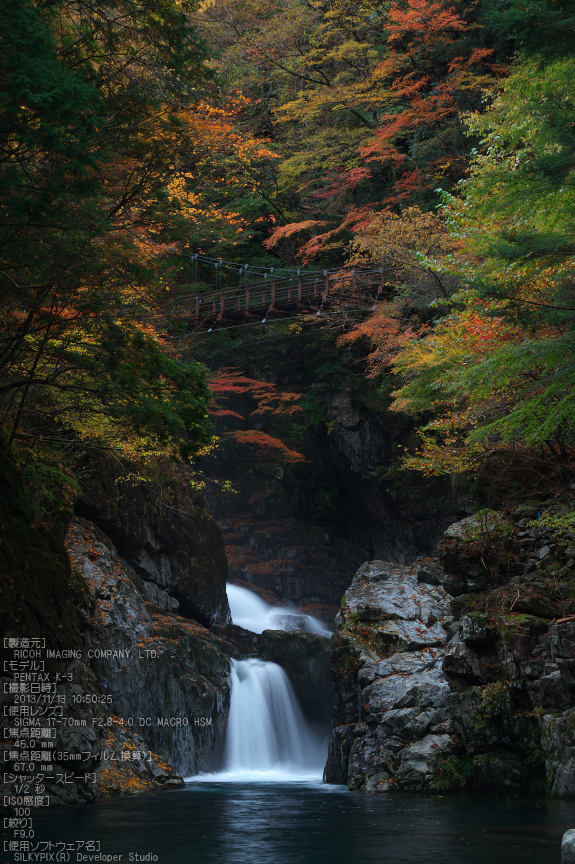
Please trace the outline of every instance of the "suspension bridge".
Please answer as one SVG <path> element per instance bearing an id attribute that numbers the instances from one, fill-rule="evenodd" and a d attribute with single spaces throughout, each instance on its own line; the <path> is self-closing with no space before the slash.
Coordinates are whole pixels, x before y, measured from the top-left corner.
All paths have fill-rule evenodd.
<path id="1" fill-rule="evenodd" d="M 319 270 L 287 268 L 250 268 L 244 265 L 198 255 L 193 257 L 194 262 L 214 267 L 214 288 L 201 287 L 194 295 L 187 292 L 182 298 L 196 327 L 211 323 L 211 329 L 217 325 L 225 327 L 259 321 L 264 323 L 271 318 L 276 320 L 297 315 L 323 314 L 332 311 L 368 311 L 385 291 L 384 268 L 360 266 Z"/>

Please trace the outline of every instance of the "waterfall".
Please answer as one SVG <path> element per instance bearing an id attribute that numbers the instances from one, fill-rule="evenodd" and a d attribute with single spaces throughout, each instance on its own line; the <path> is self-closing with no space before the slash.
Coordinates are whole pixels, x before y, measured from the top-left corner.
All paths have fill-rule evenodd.
<path id="1" fill-rule="evenodd" d="M 298 610 L 292 606 L 279 607 L 268 604 L 253 592 L 241 587 L 228 583 L 226 587 L 233 623 L 255 633 L 260 633 L 267 629 L 291 631 L 296 630 L 304 630 L 328 637 L 332 635 L 331 631 L 319 620 Z"/>
<path id="2" fill-rule="evenodd" d="M 285 777 L 312 776 L 321 777 L 325 756 L 322 745 L 305 720 L 290 682 L 285 672 L 278 664 L 254 659 L 239 661 L 232 660 L 232 679 L 231 702 L 225 749 L 224 770 L 233 774 L 250 773 L 280 775 Z"/>
<path id="3" fill-rule="evenodd" d="M 231 659 L 231 700 L 226 737 L 223 771 L 213 774 L 202 774 L 186 779 L 197 782 L 208 781 L 231 782 L 255 781 L 290 782 L 299 781 L 321 781 L 327 754 L 327 737 L 313 729 L 304 717 L 287 674 L 278 664 L 257 659 L 237 660 Z"/>
<path id="4" fill-rule="evenodd" d="M 272 781 L 276 782 L 321 781 L 327 756 L 328 735 L 315 729 L 304 716 L 293 688 L 285 671 L 276 663 L 252 658 L 244 660 L 231 660 L 231 695 L 222 771 L 214 774 L 200 774 L 186 779 L 190 782 L 213 782 Z M 301 613 L 294 607 L 273 607 L 249 590 L 228 584 L 227 589 L 233 623 L 259 634 L 265 629 L 286 630 L 305 630 L 327 636 L 332 634 L 318 619 Z"/>

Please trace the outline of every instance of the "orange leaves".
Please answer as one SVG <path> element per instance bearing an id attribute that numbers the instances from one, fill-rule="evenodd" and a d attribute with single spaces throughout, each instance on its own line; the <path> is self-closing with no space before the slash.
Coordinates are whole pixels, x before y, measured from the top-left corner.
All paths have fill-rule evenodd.
<path id="1" fill-rule="evenodd" d="M 462 32 L 467 30 L 467 25 L 459 16 L 453 8 L 447 9 L 442 2 L 429 2 L 429 0 L 409 0 L 406 8 L 401 7 L 396 3 L 392 4 L 388 18 L 389 42 L 393 43 L 406 37 L 411 38 L 410 47 L 422 44 L 434 44 L 450 32 Z"/>
<path id="2" fill-rule="evenodd" d="M 492 49 L 479 48 L 474 50 L 468 58 L 462 57 L 457 57 L 452 60 L 449 67 L 450 72 L 477 64 L 490 57 L 494 54 Z"/>
<path id="3" fill-rule="evenodd" d="M 211 417 L 225 417 L 223 416 L 234 417 L 241 420 L 245 419 L 243 415 L 231 409 L 222 408 L 214 407 L 209 408 L 209 413 Z"/>
<path id="4" fill-rule="evenodd" d="M 305 456 L 297 451 L 291 449 L 283 442 L 279 439 L 259 430 L 246 430 L 231 433 L 233 438 L 240 444 L 255 446 L 264 450 L 271 450 L 275 455 L 288 462 L 293 463 L 306 461 Z"/>
<path id="5" fill-rule="evenodd" d="M 368 357 L 369 377 L 377 377 L 390 368 L 399 351 L 420 335 L 408 326 L 402 324 L 398 315 L 398 307 L 389 304 L 386 310 L 381 309 L 368 319 L 358 324 L 349 332 L 339 337 L 337 345 L 341 346 L 353 343 L 363 338 L 368 338 L 372 349 Z"/>
<path id="6" fill-rule="evenodd" d="M 314 236 L 301 247 L 297 256 L 302 258 L 304 264 L 308 264 L 322 251 L 327 247 L 327 241 L 333 239 L 342 229 L 341 225 L 333 230 Z"/>
<path id="7" fill-rule="evenodd" d="M 240 394 L 251 393 L 254 395 L 261 395 L 266 391 L 275 389 L 275 384 L 250 378 L 244 375 L 238 370 L 230 368 L 220 370 L 210 378 L 210 388 L 213 393 L 231 393 Z"/>
<path id="8" fill-rule="evenodd" d="M 301 394 L 292 392 L 282 391 L 277 391 L 272 393 L 268 393 L 259 398 L 259 407 L 251 414 L 254 415 L 272 414 L 278 417 L 280 416 L 286 418 L 300 412 L 302 409 L 298 403 L 301 398 Z"/>
<path id="9" fill-rule="evenodd" d="M 114 226 L 114 236 L 106 239 L 109 247 L 115 244 L 115 255 L 123 242 L 122 257 L 130 256 L 136 264 L 154 265 L 156 260 L 171 255 L 179 250 L 178 233 L 174 231 L 167 239 L 163 228 L 172 220 L 198 233 L 198 238 L 230 236 L 234 238 L 251 223 L 232 204 L 254 190 L 254 172 L 260 172 L 277 156 L 262 139 L 243 132 L 238 125 L 238 116 L 246 107 L 248 100 L 232 95 L 224 108 L 202 101 L 184 108 L 164 105 L 134 131 L 130 153 L 103 166 L 103 186 L 106 201 Z M 158 199 L 162 201 L 163 211 L 158 210 Z"/>
<path id="10" fill-rule="evenodd" d="M 356 230 L 368 224 L 373 217 L 373 209 L 371 204 L 363 207 L 355 207 L 350 209 L 342 223 L 335 228 L 326 232 L 314 236 L 300 247 L 297 256 L 301 258 L 305 266 L 316 257 L 319 253 L 328 248 L 343 245 L 342 235 L 348 229 L 353 228 Z"/>
<path id="11" fill-rule="evenodd" d="M 267 240 L 262 244 L 267 248 L 272 248 L 277 245 L 279 241 L 315 227 L 326 226 L 327 222 L 320 220 L 307 220 L 297 223 L 290 223 L 286 225 L 278 227 Z"/>
<path id="12" fill-rule="evenodd" d="M 457 178 L 462 170 L 461 152 L 463 145 L 460 134 L 456 136 L 449 130 L 455 122 L 459 109 L 460 95 L 463 90 L 479 90 L 484 81 L 473 72 L 473 67 L 479 67 L 492 52 L 488 49 L 477 48 L 468 57 L 457 53 L 457 37 L 468 30 L 468 26 L 455 10 L 433 0 L 409 0 L 406 5 L 392 4 L 388 22 L 390 55 L 376 69 L 382 86 L 387 87 L 395 102 L 393 109 L 380 118 L 379 125 L 371 140 L 365 143 L 359 151 L 367 164 L 387 166 L 395 171 L 394 187 L 383 203 L 395 203 L 411 199 L 413 193 L 424 188 L 449 171 Z M 421 145 L 406 152 L 405 139 L 413 140 L 414 132 L 425 130 Z M 424 143 L 437 135 L 437 142 L 433 147 Z"/>
<path id="13" fill-rule="evenodd" d="M 215 399 L 237 396 L 249 396 L 256 400 L 258 406 L 251 414 L 271 414 L 288 416 L 301 409 L 297 403 L 301 397 L 300 394 L 278 390 L 276 384 L 248 377 L 238 370 L 230 368 L 220 370 L 210 378 L 210 388 L 215 397 L 211 413 L 215 416 L 233 415 L 242 418 L 241 414 L 221 408 Z"/>
<path id="14" fill-rule="evenodd" d="M 261 136 L 256 137 L 240 129 L 238 118 L 250 101 L 232 94 L 224 108 L 204 101 L 175 110 L 169 105 L 147 122 L 138 133 L 141 157 L 122 167 L 114 183 L 125 183 L 126 179 L 146 172 L 146 180 L 140 191 L 137 216 L 151 203 L 159 187 L 167 196 L 171 213 L 177 213 L 178 221 L 184 221 L 203 243 L 208 237 L 215 241 L 225 237 L 233 239 L 251 225 L 251 220 L 242 214 L 244 207 L 239 202 L 259 188 L 260 179 L 278 157 Z M 139 241 L 151 245 L 155 240 L 155 232 L 161 225 L 144 223 L 148 235 Z M 127 214 L 125 206 L 120 213 L 124 220 Z"/>
<path id="15" fill-rule="evenodd" d="M 367 179 L 371 176 L 371 171 L 365 167 L 359 167 L 351 169 L 347 174 L 346 182 L 349 189 L 355 189 L 362 180 Z"/>
<path id="16" fill-rule="evenodd" d="M 289 423 L 294 415 L 302 410 L 299 404 L 301 394 L 279 390 L 276 384 L 251 378 L 236 369 L 229 368 L 220 370 L 211 378 L 210 385 L 215 398 L 209 415 L 214 418 L 233 418 L 241 421 L 261 423 L 261 416 L 268 416 L 276 424 Z M 300 453 L 292 449 L 280 439 L 260 430 L 252 428 L 225 432 L 225 436 L 234 440 L 239 444 L 256 447 L 264 453 L 289 462 L 305 461 L 305 457 Z M 243 413 L 221 404 L 222 399 L 242 399 Z M 251 399 L 258 403 L 253 410 L 250 405 Z"/>
<path id="17" fill-rule="evenodd" d="M 482 309 L 472 308 L 461 313 L 459 317 L 459 333 L 458 338 L 465 346 L 466 352 L 471 356 L 477 357 L 488 354 L 496 348 L 507 342 L 522 338 L 522 331 L 518 327 L 510 324 L 501 317 L 491 317 Z"/>

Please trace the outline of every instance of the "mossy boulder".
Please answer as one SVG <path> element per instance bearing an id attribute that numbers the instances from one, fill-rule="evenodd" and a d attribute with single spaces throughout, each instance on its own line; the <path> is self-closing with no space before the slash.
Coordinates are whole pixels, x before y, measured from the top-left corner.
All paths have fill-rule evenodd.
<path id="1" fill-rule="evenodd" d="M 483 591 L 491 582 L 500 582 L 505 575 L 510 576 L 515 572 L 516 561 L 515 556 L 515 535 L 517 530 L 514 524 L 498 511 L 483 510 L 476 514 L 450 526 L 443 536 L 438 549 L 439 558 L 448 576 L 444 583 L 447 590 L 455 596 L 471 591 Z"/>

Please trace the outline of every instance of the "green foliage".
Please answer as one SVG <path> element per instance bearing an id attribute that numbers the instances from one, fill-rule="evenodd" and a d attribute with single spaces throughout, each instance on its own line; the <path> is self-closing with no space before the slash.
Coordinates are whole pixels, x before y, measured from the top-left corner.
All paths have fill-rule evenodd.
<path id="1" fill-rule="evenodd" d="M 477 768 L 474 757 L 470 755 L 464 756 L 459 756 L 453 755 L 445 759 L 438 760 L 434 767 L 431 787 L 441 793 L 458 791 L 462 790 L 477 773 Z"/>
<path id="2" fill-rule="evenodd" d="M 542 511 L 539 519 L 531 519 L 528 526 L 538 528 L 548 528 L 555 529 L 560 532 L 575 532 L 575 511 L 564 514 L 553 514 Z"/>
<path id="3" fill-rule="evenodd" d="M 575 296 L 573 292 L 575 265 L 575 148 L 572 130 L 575 120 L 575 62 L 569 57 L 546 56 L 544 50 L 539 58 L 520 59 L 485 111 L 468 117 L 471 133 L 481 137 L 480 149 L 472 159 L 470 177 L 461 187 L 461 197 L 448 199 L 444 213 L 455 244 L 452 254 L 439 265 L 439 272 L 460 280 L 460 290 L 451 297 L 448 312 L 410 331 L 397 325 L 394 345 L 384 331 L 374 342 L 385 347 L 384 357 L 400 378 L 392 407 L 428 421 L 420 426 L 422 446 L 418 454 L 407 457 L 406 466 L 427 474 L 478 472 L 494 452 L 522 448 L 527 452 L 549 452 L 555 461 L 567 466 L 575 447 Z"/>
<path id="4" fill-rule="evenodd" d="M 29 505 L 36 518 L 44 518 L 48 515 L 53 522 L 59 514 L 66 523 L 73 509 L 73 504 L 80 490 L 80 486 L 74 475 L 74 463 L 61 448 L 54 446 L 37 446 L 15 451 L 16 460 L 19 460 L 20 475 L 26 489 Z"/>
<path id="5" fill-rule="evenodd" d="M 79 77 L 63 65 L 58 57 L 56 44 L 46 16 L 29 0 L 20 0 L 10 5 L 4 3 L 0 9 L 0 72 L 3 82 L 0 127 L 6 145 L 6 138 L 17 134 L 28 148 L 38 149 L 51 160 L 55 170 L 58 160 L 65 159 L 79 182 L 82 168 L 93 164 L 93 157 L 90 151 L 90 140 L 101 104 L 98 91 L 94 84 Z M 5 161 L 3 179 L 13 194 L 17 194 L 18 160 L 17 154 L 15 159 Z M 34 199 L 20 199 L 22 208 L 28 207 L 37 218 L 41 216 L 43 207 L 50 205 L 50 199 L 45 192 Z M 58 184 L 53 182 L 50 192 L 58 192 Z"/>
<path id="6" fill-rule="evenodd" d="M 563 55 L 572 51 L 575 37 L 575 13 L 571 0 L 509 0 L 505 4 L 492 0 L 486 9 L 486 19 L 497 35 L 515 40 L 516 47 L 524 54 Z"/>
<path id="7" fill-rule="evenodd" d="M 291 434 L 296 442 L 300 444 L 304 444 L 311 433 L 326 425 L 327 421 L 326 418 L 325 403 L 317 391 L 309 390 L 302 398 L 299 404 L 302 410 L 299 422 L 293 422 L 291 429 Z"/>
<path id="8" fill-rule="evenodd" d="M 102 340 L 97 354 L 87 358 L 88 371 L 94 375 L 102 375 L 105 387 L 101 400 L 109 406 L 102 427 L 102 434 L 105 424 L 109 429 L 109 437 L 116 440 L 116 446 L 122 446 L 126 441 L 127 430 L 132 429 L 141 440 L 144 451 L 148 441 L 153 453 L 157 445 L 186 459 L 210 443 L 211 427 L 206 418 L 207 406 L 211 397 L 205 367 L 193 361 L 184 362 L 169 356 L 153 338 L 136 329 L 124 325 L 110 328 Z M 94 410 L 102 416 L 100 406 L 94 406 L 89 396 L 81 404 L 68 407 L 66 414 L 71 419 L 72 413 L 78 414 L 79 424 Z"/>
<path id="9" fill-rule="evenodd" d="M 495 716 L 499 714 L 507 701 L 509 696 L 510 684 L 506 681 L 493 682 L 485 686 L 482 691 L 482 699 L 476 722 L 474 726 L 476 732 L 484 732 Z"/>
<path id="10" fill-rule="evenodd" d="M 23 479 L 10 449 L 0 432 L 0 628 L 5 635 L 44 636 L 49 647 L 78 648 L 81 644 L 81 630 L 79 618 L 73 602 L 73 589 L 69 562 L 60 531 L 46 524 L 42 508 L 36 510 L 38 500 L 35 493 L 31 499 L 24 487 Z M 54 484 L 53 464 L 46 467 Z M 5 657 L 4 649 L 0 645 L 0 656 Z M 34 493 L 41 491 L 37 485 Z"/>
<path id="11" fill-rule="evenodd" d="M 117 0 L 105 14 L 107 25 L 102 27 L 103 8 L 97 1 L 39 4 L 18 0 L 0 9 L 0 185 L 0 412 L 11 440 L 55 440 L 117 447 L 133 454 L 168 453 L 186 458 L 204 448 L 210 440 L 206 371 L 197 363 L 179 358 L 175 341 L 164 341 L 165 286 L 177 274 L 176 243 L 184 239 L 183 215 L 170 206 L 169 192 L 179 148 L 186 147 L 187 128 L 176 115 L 196 94 L 196 85 L 210 76 L 204 67 L 205 53 L 189 15 L 193 4 L 176 0 L 154 0 L 150 3 Z"/>
<path id="12" fill-rule="evenodd" d="M 492 254 L 495 261 L 534 260 L 535 267 L 541 267 L 543 259 L 561 266 L 569 252 L 573 253 L 573 230 L 575 210 L 575 170 L 573 166 L 575 147 L 572 132 L 575 115 L 574 60 L 571 56 L 543 61 L 539 58 L 519 62 L 488 110 L 470 118 L 471 131 L 482 136 L 482 152 L 474 158 L 471 180 L 465 185 L 464 214 L 467 230 L 472 229 L 472 219 L 481 219 L 476 236 L 491 228 L 482 245 Z"/>

